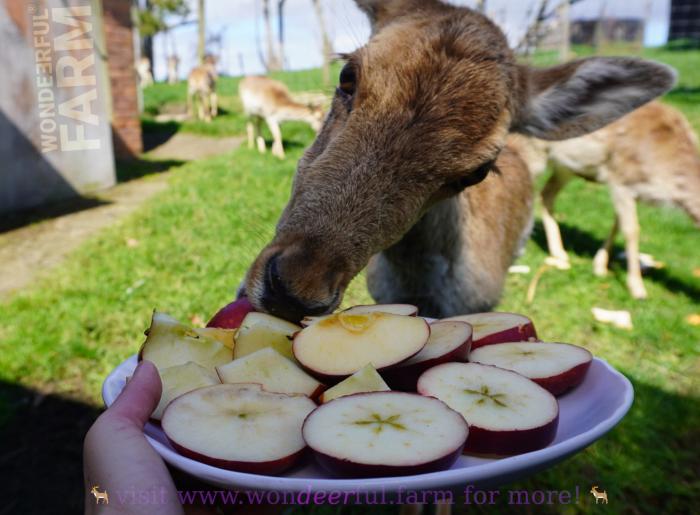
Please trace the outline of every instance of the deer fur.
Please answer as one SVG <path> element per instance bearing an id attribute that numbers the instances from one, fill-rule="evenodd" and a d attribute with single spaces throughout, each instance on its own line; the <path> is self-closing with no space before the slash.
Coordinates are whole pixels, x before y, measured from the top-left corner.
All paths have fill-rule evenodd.
<path id="1" fill-rule="evenodd" d="M 290 320 L 336 310 L 351 279 L 370 263 L 367 275 L 369 291 L 380 302 L 413 302 L 424 316 L 440 317 L 489 309 L 499 301 L 507 268 L 529 232 L 533 192 L 526 164 L 505 145 L 510 130 L 550 139 L 567 138 L 592 132 L 666 91 L 673 85 L 674 73 L 665 65 L 632 58 L 588 58 L 541 70 L 517 64 L 502 32 L 486 17 L 468 8 L 451 6 L 436 0 L 356 0 L 372 21 L 371 41 L 349 55 L 323 127 L 298 164 L 289 202 L 280 217 L 273 240 L 264 248 L 250 267 L 242 291 L 256 308 Z"/>
<path id="2" fill-rule="evenodd" d="M 198 119 L 210 122 L 212 118 L 217 116 L 218 112 L 218 97 L 216 91 L 216 83 L 218 79 L 218 73 L 216 69 L 216 58 L 210 55 L 205 56 L 203 64 L 192 69 L 188 77 L 187 108 L 188 117 L 193 117 L 193 112 L 194 102 L 198 100 Z"/>
<path id="3" fill-rule="evenodd" d="M 152 85 L 154 83 L 153 76 L 151 70 L 151 63 L 148 57 L 143 56 L 139 60 L 136 66 L 137 73 L 139 78 L 139 84 L 143 89 L 143 87 Z"/>
<path id="4" fill-rule="evenodd" d="M 307 122 L 316 132 L 320 129 L 323 117 L 323 112 L 320 107 L 302 104 L 293 100 L 286 86 L 280 82 L 263 76 L 249 76 L 240 81 L 239 88 L 239 94 L 243 107 L 243 111 L 249 118 L 247 124 L 248 146 L 252 149 L 255 141 L 260 152 L 265 153 L 265 142 L 261 134 L 261 122 L 265 121 L 273 137 L 272 154 L 277 157 L 284 158 L 284 153 L 280 122 L 296 120 Z"/>
<path id="5" fill-rule="evenodd" d="M 604 184 L 609 188 L 615 211 L 615 218 L 610 235 L 594 258 L 594 273 L 602 277 L 607 273 L 609 256 L 617 231 L 621 230 L 625 239 L 628 274 L 627 283 L 631 295 L 635 298 L 645 298 L 647 294 L 642 280 L 639 255 L 639 240 L 640 232 L 636 208 L 637 200 L 674 205 L 682 208 L 700 227 L 700 156 L 697 137 L 685 117 L 676 109 L 656 101 L 647 104 L 606 127 L 588 135 L 560 142 L 547 142 L 515 135 L 510 137 L 510 144 L 515 147 L 528 164 L 533 176 L 545 172 L 547 162 L 551 165 L 552 173 L 541 193 L 542 203 L 542 216 L 550 257 L 549 262 L 563 269 L 569 268 L 569 257 L 564 249 L 559 228 L 554 216 L 554 204 L 557 195 L 572 178 L 578 177 Z"/>

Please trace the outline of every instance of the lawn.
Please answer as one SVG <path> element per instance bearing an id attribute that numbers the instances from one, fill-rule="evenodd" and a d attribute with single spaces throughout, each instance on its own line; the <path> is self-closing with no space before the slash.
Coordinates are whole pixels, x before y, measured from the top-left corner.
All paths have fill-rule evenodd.
<path id="1" fill-rule="evenodd" d="M 100 385 L 107 372 L 138 349 L 153 307 L 185 320 L 206 319 L 232 296 L 249 263 L 273 233 L 274 224 L 287 199 L 296 162 L 314 135 L 304 124 L 289 124 L 283 131 L 289 156 L 283 161 L 242 148 L 225 155 L 181 166 L 171 172 L 170 187 L 129 217 L 83 245 L 69 260 L 0 306 L 0 461 L 12 512 L 35 513 L 26 499 L 38 476 L 52 499 L 68 513 L 80 508 L 80 439 L 101 405 Z M 700 405 L 699 372 L 700 328 L 687 324 L 685 316 L 700 312 L 700 279 L 692 274 L 700 267 L 700 233 L 679 210 L 640 206 L 641 248 L 667 265 L 644 278 L 650 299 L 636 302 L 627 295 L 623 262 L 613 261 L 610 275 L 603 279 L 592 276 L 591 258 L 610 228 L 613 210 L 604 187 L 575 180 L 559 197 L 558 209 L 564 240 L 572 259 L 572 270 L 544 272 L 534 302 L 529 306 L 524 297 L 532 275 L 510 275 L 500 310 L 522 311 L 533 318 L 543 338 L 583 345 L 622 371 L 635 384 L 636 400 L 627 418 L 605 438 L 564 463 L 507 488 L 572 491 L 578 486 L 581 492 L 580 505 L 540 507 L 546 513 L 584 513 L 592 509 L 591 484 L 607 490 L 611 504 L 598 508 L 613 513 L 692 513 L 700 497 Z M 700 131 L 700 70 L 700 52 L 650 50 L 645 53 L 679 68 L 680 84 L 665 99 L 684 110 Z M 221 95 L 226 114 L 209 125 L 187 122 L 177 129 L 214 134 L 241 134 L 245 123 L 237 112 L 236 79 L 221 80 Z M 144 103 L 152 116 L 163 104 L 182 102 L 185 85 L 157 85 L 147 90 Z M 635 329 L 627 331 L 596 323 L 589 312 L 592 306 L 631 311 Z M 538 222 L 520 262 L 537 270 L 545 257 L 543 229 Z M 294 90 L 321 89 L 318 70 L 279 75 Z M 347 291 L 345 305 L 371 301 L 360 276 Z"/>

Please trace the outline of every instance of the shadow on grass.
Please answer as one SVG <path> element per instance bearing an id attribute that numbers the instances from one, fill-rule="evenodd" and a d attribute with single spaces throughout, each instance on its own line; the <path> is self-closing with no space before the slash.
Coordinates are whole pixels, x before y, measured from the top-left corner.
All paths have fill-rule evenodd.
<path id="1" fill-rule="evenodd" d="M 145 153 L 165 143 L 177 133 L 180 130 L 182 123 L 174 121 L 164 122 L 157 122 L 153 120 L 143 119 L 141 123 L 142 127 L 143 149 Z"/>
<path id="2" fill-rule="evenodd" d="M 565 249 L 573 254 L 592 258 L 604 242 L 596 238 L 589 233 L 578 228 L 564 223 L 559 223 Z M 683 294 L 691 300 L 700 303 L 700 289 L 680 279 L 665 269 L 650 269 L 644 272 L 644 278 L 662 285 L 670 292 Z M 532 239 L 544 252 L 548 253 L 546 237 L 541 221 L 537 219 L 532 234 Z M 624 250 L 623 245 L 615 244 L 610 255 L 615 256 Z M 610 268 L 620 267 L 624 269 L 626 265 L 612 258 L 610 262 Z"/>
<path id="3" fill-rule="evenodd" d="M 120 183 L 129 181 L 153 174 L 165 172 L 173 167 L 183 165 L 185 161 L 175 159 L 155 160 L 150 160 L 137 159 L 125 161 L 117 161 L 116 165 L 117 181 Z"/>
<path id="4" fill-rule="evenodd" d="M 76 196 L 76 197 L 52 203 L 37 207 L 4 214 L 0 219 L 0 233 L 7 232 L 35 223 L 94 208 L 109 204 L 109 202 L 101 199 L 90 197 Z"/>

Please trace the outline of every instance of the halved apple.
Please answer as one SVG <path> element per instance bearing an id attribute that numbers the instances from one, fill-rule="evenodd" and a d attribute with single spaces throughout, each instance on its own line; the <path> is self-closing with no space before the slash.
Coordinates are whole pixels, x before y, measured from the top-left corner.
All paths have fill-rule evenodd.
<path id="1" fill-rule="evenodd" d="M 470 435 L 465 446 L 465 452 L 493 455 L 507 455 L 528 452 L 546 447 L 555 437 L 558 424 L 559 412 L 557 400 L 552 394 L 531 380 L 515 372 L 492 366 L 473 363 L 446 363 L 432 368 L 422 374 L 417 385 L 418 393 L 438 398 L 463 415 L 470 427 Z"/>
<path id="2" fill-rule="evenodd" d="M 587 350 L 581 347 L 564 343 L 532 342 L 514 342 L 486 346 L 473 351 L 469 357 L 470 361 L 512 370 L 532 380 L 555 395 L 559 395 L 579 385 L 584 379 L 593 358 L 592 354 Z"/>
<path id="3" fill-rule="evenodd" d="M 408 316 L 417 316 L 418 310 L 416 306 L 408 304 L 376 304 L 372 305 L 361 305 L 353 306 L 342 311 L 340 313 L 351 314 L 366 314 L 374 312 L 380 312 Z M 322 316 L 307 316 L 301 321 L 301 325 L 304 327 L 330 315 L 326 315 Z"/>
<path id="4" fill-rule="evenodd" d="M 234 350 L 234 359 L 238 359 L 266 347 L 272 347 L 285 357 L 293 359 L 292 346 L 292 335 L 301 330 L 301 327 L 284 320 L 265 313 L 250 312 L 243 320 L 236 336 L 236 344 Z"/>
<path id="5" fill-rule="evenodd" d="M 298 460 L 306 446 L 301 433 L 302 424 L 307 416 L 317 405 L 304 395 L 288 395 L 263 391 L 259 385 L 239 384 L 221 384 L 194 390 L 177 397 L 166 408 L 161 421 L 162 428 L 171 444 L 180 454 L 220 468 L 260 474 L 275 474 L 286 470 Z"/>
<path id="6" fill-rule="evenodd" d="M 162 387 L 161 397 L 158 405 L 152 414 L 151 418 L 159 421 L 167 405 L 175 398 L 183 394 L 201 387 L 216 385 L 221 383 L 216 373 L 191 361 L 184 364 L 172 366 L 159 371 Z"/>
<path id="7" fill-rule="evenodd" d="M 164 313 L 154 312 L 150 326 L 146 333 L 147 337 L 139 352 L 138 359 L 152 361 L 160 371 L 166 368 L 192 361 L 213 371 L 216 366 L 229 362 L 232 358 L 232 351 L 217 339 L 209 335 L 196 332 L 195 330 Z"/>
<path id="8" fill-rule="evenodd" d="M 250 302 L 247 297 L 242 297 L 228 304 L 218 311 L 207 324 L 207 327 L 212 327 L 228 329 L 234 329 L 238 328 L 245 317 L 250 312 L 256 311 Z"/>
<path id="9" fill-rule="evenodd" d="M 377 370 L 402 362 L 416 354 L 425 346 L 430 334 L 430 328 L 426 321 L 421 318 L 377 312 L 366 314 L 351 314 L 339 313 L 328 317 L 303 329 L 295 335 L 293 346 L 294 355 L 301 365 L 311 373 L 325 381 L 336 382 L 356 372 L 370 362 Z"/>
<path id="10" fill-rule="evenodd" d="M 219 377 L 223 383 L 259 383 L 266 391 L 289 394 L 302 394 L 316 399 L 324 389 L 324 385 L 306 373 L 293 362 L 283 356 L 274 349 L 268 347 L 220 366 L 216 369 Z"/>
<path id="11" fill-rule="evenodd" d="M 390 390 L 389 386 L 385 383 L 381 376 L 371 364 L 367 365 L 355 373 L 329 389 L 323 392 L 320 398 L 320 402 L 325 403 L 338 397 L 358 393 L 362 393 L 378 391 L 386 391 Z"/>
<path id="12" fill-rule="evenodd" d="M 395 366 L 382 371 L 382 375 L 393 390 L 415 391 L 418 378 L 424 371 L 438 364 L 454 361 L 467 361 L 471 347 L 472 329 L 470 325 L 464 322 L 454 321 L 440 321 L 430 324 L 430 336 L 427 343 L 420 352 L 407 360 Z"/>
<path id="13" fill-rule="evenodd" d="M 537 339 L 535 327 L 532 321 L 528 317 L 519 314 L 500 312 L 488 312 L 450 317 L 442 321 L 460 321 L 469 323 L 473 327 L 472 350 L 476 349 L 484 345 L 495 343 L 522 341 Z"/>
<path id="14" fill-rule="evenodd" d="M 205 328 L 193 328 L 193 331 L 197 334 L 206 337 L 210 337 L 219 341 L 232 351 L 235 344 L 235 337 L 236 329 L 226 329 L 211 327 L 207 327 Z"/>
<path id="15" fill-rule="evenodd" d="M 340 397 L 320 406 L 307 417 L 302 430 L 303 438 L 312 450 L 318 463 L 332 473 L 344 476 L 391 476 L 423 473 L 449 468 L 461 453 L 469 432 L 468 426 L 462 416 L 437 399 L 401 392 L 371 392 Z"/>

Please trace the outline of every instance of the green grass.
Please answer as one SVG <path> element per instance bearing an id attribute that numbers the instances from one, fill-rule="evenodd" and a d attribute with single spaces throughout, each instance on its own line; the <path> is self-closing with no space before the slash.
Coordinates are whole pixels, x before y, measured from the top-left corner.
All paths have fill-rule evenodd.
<path id="1" fill-rule="evenodd" d="M 229 154 L 181 166 L 172 172 L 170 187 L 126 219 L 85 243 L 63 264 L 0 306 L 0 383 L 53 392 L 99 406 L 101 381 L 113 367 L 138 349 L 154 306 L 184 320 L 208 317 L 231 298 L 249 263 L 272 235 L 275 222 L 288 196 L 296 161 L 314 135 L 304 124 L 289 124 L 285 130 L 288 158 L 283 161 L 242 148 Z M 524 312 L 532 316 L 543 338 L 582 344 L 626 374 L 634 384 L 637 397 L 629 415 L 607 437 L 563 463 L 507 488 L 581 491 L 581 505 L 542 507 L 548 513 L 591 511 L 590 485 L 596 484 L 607 491 L 611 504 L 597 509 L 615 513 L 692 513 L 700 497 L 698 441 L 700 424 L 698 374 L 700 330 L 683 321 L 688 314 L 700 312 L 700 280 L 692 274 L 700 265 L 700 235 L 690 222 L 677 210 L 640 206 L 641 248 L 667 265 L 645 277 L 649 300 L 632 301 L 626 291 L 624 265 L 614 260 L 610 276 L 603 279 L 592 276 L 590 259 L 609 229 L 614 214 L 605 187 L 575 180 L 559 197 L 558 209 L 564 240 L 573 260 L 571 271 L 547 271 L 541 279 L 533 305 L 526 305 L 525 294 L 532 275 L 510 275 L 500 309 Z M 681 71 L 679 87 L 666 98 L 685 111 L 697 129 L 700 125 L 697 94 L 700 90 L 699 53 L 650 50 L 645 53 L 675 66 Z M 208 126 L 215 134 L 240 134 L 243 126 L 236 112 L 236 79 L 221 79 L 221 98 L 228 113 Z M 590 312 L 591 306 L 631 310 L 635 326 L 630 332 L 595 323 Z M 146 91 L 146 106 L 180 101 L 184 86 L 157 85 Z M 543 231 L 538 223 L 521 262 L 537 270 L 545 256 Z M 282 75 L 293 89 L 317 89 L 318 71 Z M 20 408 L 0 390 L 0 425 L 16 422 Z M 346 305 L 370 301 L 361 276 L 352 283 L 345 298 Z M 188 122 L 179 129 L 205 132 L 206 126 Z M 334 510 L 315 509 L 310 513 L 338 513 Z M 139 241 L 136 247 L 125 244 L 129 238 Z"/>

